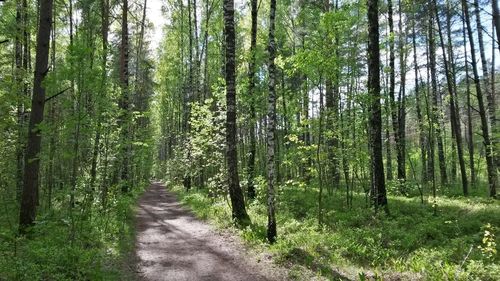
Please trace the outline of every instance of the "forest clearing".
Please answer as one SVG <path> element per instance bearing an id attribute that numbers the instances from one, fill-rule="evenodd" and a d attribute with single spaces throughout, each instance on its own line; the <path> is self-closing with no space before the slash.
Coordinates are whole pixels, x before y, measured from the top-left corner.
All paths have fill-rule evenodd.
<path id="1" fill-rule="evenodd" d="M 500 90 L 500 20 L 498 0 L 122 0 L 6 0 L 0 2 L 0 280 L 223 280 L 500 280 L 500 202 L 498 193 L 500 152 L 497 102 Z"/>

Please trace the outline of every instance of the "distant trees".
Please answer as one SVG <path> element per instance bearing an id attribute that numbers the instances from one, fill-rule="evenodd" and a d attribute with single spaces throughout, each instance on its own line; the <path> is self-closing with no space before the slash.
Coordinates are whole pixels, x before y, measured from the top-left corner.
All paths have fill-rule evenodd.
<path id="1" fill-rule="evenodd" d="M 490 135 L 490 146 L 481 146 L 475 140 L 477 134 L 484 136 L 477 126 L 483 123 L 474 112 L 481 110 L 474 91 L 484 92 L 485 73 L 477 73 L 473 86 L 467 78 L 475 62 L 478 72 L 483 70 L 471 56 L 480 56 L 480 49 L 463 48 L 464 44 L 479 43 L 478 31 L 483 34 L 483 45 L 488 44 L 490 29 L 476 29 L 471 25 L 472 37 L 468 36 L 466 17 L 463 27 L 454 23 L 462 21 L 461 2 L 436 0 L 409 1 L 366 1 L 368 21 L 359 21 L 366 3 L 345 3 L 341 1 L 323 1 L 318 5 L 285 4 L 269 1 L 269 20 L 259 21 L 259 1 L 249 1 L 249 9 L 237 10 L 231 1 L 224 1 L 222 10 L 211 1 L 196 1 L 171 3 L 171 19 L 163 42 L 158 70 L 159 105 L 156 111 L 160 137 L 157 145 L 159 153 L 158 173 L 167 175 L 175 181 L 189 175 L 193 177 L 193 188 L 205 189 L 211 197 L 229 198 L 233 219 L 247 217 L 248 205 L 266 203 L 268 212 L 268 240 L 272 241 L 275 216 L 279 216 L 278 199 L 281 189 L 298 187 L 305 192 L 317 195 L 318 218 L 322 218 L 323 203 L 334 196 L 345 196 L 341 203 L 351 207 L 358 193 L 364 194 L 374 208 L 388 210 L 388 195 L 419 197 L 424 204 L 429 196 L 435 197 L 450 194 L 475 195 L 486 189 L 479 188 L 487 176 L 477 168 L 487 163 L 479 156 L 487 151 L 494 158 L 491 111 L 484 103 L 485 123 Z M 467 117 L 466 127 L 459 121 L 461 116 Z M 479 0 L 479 15 L 484 17 L 483 8 Z M 225 116 L 223 127 L 217 123 Z M 487 53 L 484 64 L 490 64 Z M 454 189 L 457 183 L 461 183 L 461 189 Z M 219 141 L 221 136 L 227 137 L 225 142 Z M 194 130 L 185 130 L 191 123 Z"/>

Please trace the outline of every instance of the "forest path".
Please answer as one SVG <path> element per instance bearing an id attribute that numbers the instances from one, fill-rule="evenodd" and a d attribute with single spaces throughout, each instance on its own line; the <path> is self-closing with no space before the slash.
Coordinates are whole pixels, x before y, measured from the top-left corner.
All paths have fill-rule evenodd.
<path id="1" fill-rule="evenodd" d="M 237 281 L 258 281 L 285 280 L 282 270 L 275 268 L 268 260 L 258 261 L 256 256 L 249 253 L 237 239 L 231 235 L 222 235 L 218 233 L 208 224 L 199 220 L 181 204 L 173 193 L 167 191 L 161 183 L 153 183 L 140 199 L 136 216 L 136 253 L 138 262 L 137 267 L 140 280 L 163 280 L 186 281 L 205 280 L 216 281 L 220 280 Z"/>

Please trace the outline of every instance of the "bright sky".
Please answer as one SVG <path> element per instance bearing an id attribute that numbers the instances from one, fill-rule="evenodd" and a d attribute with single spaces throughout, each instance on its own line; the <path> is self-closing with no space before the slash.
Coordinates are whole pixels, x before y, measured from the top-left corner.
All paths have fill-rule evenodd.
<path id="1" fill-rule="evenodd" d="M 167 1 L 163 0 L 148 0 L 147 7 L 147 17 L 154 25 L 153 35 L 151 43 L 151 48 L 155 54 L 160 44 L 162 37 L 162 33 L 163 26 L 166 22 L 166 17 L 162 15 L 162 5 Z"/>

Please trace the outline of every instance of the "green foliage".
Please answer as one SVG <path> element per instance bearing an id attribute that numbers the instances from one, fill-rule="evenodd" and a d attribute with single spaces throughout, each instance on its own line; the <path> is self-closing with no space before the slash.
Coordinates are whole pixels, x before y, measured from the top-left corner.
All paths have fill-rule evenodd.
<path id="1" fill-rule="evenodd" d="M 9 228 L 5 225 L 0 225 L 0 276 L 6 280 L 131 280 L 134 273 L 127 269 L 126 264 L 132 259 L 134 243 L 134 232 L 133 207 L 138 196 L 143 188 L 135 188 L 133 194 L 127 195 L 121 195 L 118 191 L 110 197 L 108 209 L 94 208 L 87 214 L 79 214 L 68 220 L 68 214 L 57 212 L 46 212 L 38 216 L 36 224 L 32 227 L 28 236 L 15 236 L 16 231 Z M 72 221 L 76 222 L 75 229 L 72 228 Z M 12 211 L 18 211 L 14 207 Z M 9 215 L 15 215 L 11 211 Z"/>
<path id="2" fill-rule="evenodd" d="M 279 262 L 304 266 L 319 272 L 326 277 L 334 279 L 331 268 L 340 266 L 344 271 L 349 272 L 354 276 L 372 276 L 371 271 L 379 272 L 379 276 L 389 276 L 401 274 L 415 278 L 419 276 L 429 280 L 455 279 L 460 280 L 497 280 L 500 276 L 499 255 L 485 256 L 482 249 L 488 245 L 491 251 L 498 251 L 493 225 L 500 224 L 500 205 L 493 201 L 483 203 L 481 198 L 467 199 L 450 199 L 439 197 L 439 214 L 435 217 L 431 206 L 427 204 L 422 205 L 415 199 L 394 196 L 390 197 L 391 207 L 391 217 L 384 214 L 374 215 L 370 209 L 365 208 L 363 196 L 355 193 L 353 208 L 346 208 L 344 200 L 335 195 L 325 197 L 325 227 L 318 228 L 316 217 L 316 206 L 317 190 L 312 186 L 299 187 L 297 183 L 291 182 L 280 188 L 277 213 L 279 239 L 276 244 L 269 247 Z M 193 209 L 196 215 L 214 222 L 221 227 L 231 227 L 229 206 L 221 199 L 207 198 L 205 192 L 185 194 L 180 188 L 175 190 L 183 202 Z M 265 226 L 267 222 L 265 202 L 256 199 L 249 206 L 249 213 L 254 224 L 239 232 L 242 238 L 251 245 L 258 247 L 266 243 Z M 263 184 L 258 180 L 257 188 Z"/>

